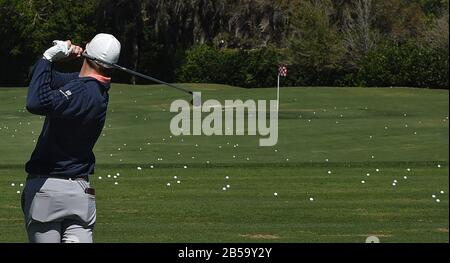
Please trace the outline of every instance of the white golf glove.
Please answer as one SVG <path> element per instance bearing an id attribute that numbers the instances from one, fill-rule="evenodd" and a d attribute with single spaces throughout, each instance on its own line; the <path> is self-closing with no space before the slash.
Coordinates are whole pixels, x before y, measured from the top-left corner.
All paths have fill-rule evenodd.
<path id="1" fill-rule="evenodd" d="M 58 40 L 54 40 L 53 43 L 54 46 L 46 50 L 43 55 L 44 59 L 49 60 L 47 61 L 53 62 L 66 58 L 71 54 L 73 46 L 68 43 L 69 42 Z"/>

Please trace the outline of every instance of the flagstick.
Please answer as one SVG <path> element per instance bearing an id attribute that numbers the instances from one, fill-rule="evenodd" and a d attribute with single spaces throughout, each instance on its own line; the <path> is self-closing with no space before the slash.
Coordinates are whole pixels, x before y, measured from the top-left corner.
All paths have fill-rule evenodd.
<path id="1" fill-rule="evenodd" d="M 278 74 L 277 85 L 277 111 L 279 111 L 279 107 L 280 91 L 280 74 Z"/>

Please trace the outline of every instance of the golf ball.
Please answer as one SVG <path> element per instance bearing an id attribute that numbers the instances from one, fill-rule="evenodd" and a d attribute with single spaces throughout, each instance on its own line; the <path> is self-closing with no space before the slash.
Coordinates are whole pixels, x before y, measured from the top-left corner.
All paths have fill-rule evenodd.
<path id="1" fill-rule="evenodd" d="M 137 167 L 137 170 L 142 170 L 142 168 L 141 167 Z"/>
<path id="2" fill-rule="evenodd" d="M 20 185 L 20 187 L 23 187 L 24 186 L 22 182 Z M 443 193 L 443 191 L 440 192 Z"/>
<path id="3" fill-rule="evenodd" d="M 409 178 L 406 176 L 403 177 L 405 180 Z"/>
<path id="4" fill-rule="evenodd" d="M 225 187 L 223 187 L 222 190 L 225 191 L 228 189 Z"/>
<path id="5" fill-rule="evenodd" d="M 182 182 L 179 180 L 178 179 L 177 184 L 180 184 Z"/>
<path id="6" fill-rule="evenodd" d="M 97 178 L 100 180 L 102 180 L 102 177 L 100 176 Z"/>
<path id="7" fill-rule="evenodd" d="M 328 174 L 331 174 L 333 172 L 329 171 L 328 170 Z"/>
<path id="8" fill-rule="evenodd" d="M 116 173 L 116 176 L 120 176 L 120 173 Z"/>
<path id="9" fill-rule="evenodd" d="M 360 182 L 363 184 L 365 184 L 365 181 L 363 180 Z"/>
<path id="10" fill-rule="evenodd" d="M 155 167 L 152 165 L 149 167 L 152 169 Z"/>
<path id="11" fill-rule="evenodd" d="M 397 183 L 392 183 L 392 187 L 393 185 L 395 188 L 396 184 Z"/>
<path id="12" fill-rule="evenodd" d="M 113 183 L 116 185 L 118 185 L 118 182 Z"/>
<path id="13" fill-rule="evenodd" d="M 409 168 L 405 169 L 409 172 L 412 170 Z"/>
<path id="14" fill-rule="evenodd" d="M 15 192 L 18 194 L 20 194 L 20 191 Z"/>
<path id="15" fill-rule="evenodd" d="M 376 169 L 376 172 L 379 172 L 380 170 L 381 169 Z"/>
<path id="16" fill-rule="evenodd" d="M 226 188 L 230 188 L 230 185 L 226 185 Z"/>
<path id="17" fill-rule="evenodd" d="M 173 176 L 174 179 L 177 179 L 177 176 Z"/>
<path id="18" fill-rule="evenodd" d="M 114 179 L 117 179 L 117 176 L 113 176 Z"/>
<path id="19" fill-rule="evenodd" d="M 226 176 L 225 179 L 229 179 L 229 176 Z"/>
<path id="20" fill-rule="evenodd" d="M 439 204 L 440 200 L 441 199 L 436 199 L 436 203 L 437 201 Z M 19 192 L 19 191 L 18 190 L 18 192 Z"/>
<path id="21" fill-rule="evenodd" d="M 278 192 L 277 194 L 276 192 L 272 195 L 277 196 L 278 196 Z"/>
<path id="22" fill-rule="evenodd" d="M 395 180 L 392 182 L 396 183 L 399 181 Z"/>
<path id="23" fill-rule="evenodd" d="M 437 165 L 438 168 L 442 168 L 441 167 L 440 163 L 439 165 Z"/>
<path id="24" fill-rule="evenodd" d="M 11 187 L 12 185 L 14 188 L 15 184 L 16 183 L 11 183 Z"/>
<path id="25" fill-rule="evenodd" d="M 172 184 L 168 183 L 165 185 L 169 186 Z"/>
<path id="26" fill-rule="evenodd" d="M 188 167 L 186 165 L 182 168 L 187 169 Z"/>
<path id="27" fill-rule="evenodd" d="M 312 202 L 313 200 L 314 202 L 314 198 L 311 197 L 311 198 L 308 199 Z"/>
<path id="28" fill-rule="evenodd" d="M 433 200 L 435 197 L 436 199 L 436 195 L 432 195 Z"/>
<path id="29" fill-rule="evenodd" d="M 369 177 L 370 175 L 370 173 L 368 173 L 365 175 Z"/>
<path id="30" fill-rule="evenodd" d="M 446 193 L 444 191 L 440 191 L 441 195 L 442 194 Z"/>

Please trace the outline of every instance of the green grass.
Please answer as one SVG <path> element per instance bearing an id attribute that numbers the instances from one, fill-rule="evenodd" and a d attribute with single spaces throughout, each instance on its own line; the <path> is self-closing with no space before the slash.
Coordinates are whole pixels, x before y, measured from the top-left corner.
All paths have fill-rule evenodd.
<path id="1" fill-rule="evenodd" d="M 98 215 L 94 238 L 96 242 L 364 242 L 368 235 L 378 235 L 382 242 L 449 242 L 448 167 L 449 132 L 448 121 L 448 91 L 401 88 L 366 89 L 362 88 L 282 88 L 279 127 L 279 141 L 275 147 L 258 147 L 258 136 L 195 136 L 171 137 L 169 125 L 173 113 L 169 112 L 170 103 L 177 98 L 184 98 L 182 94 L 161 86 L 138 86 L 114 85 L 111 91 L 109 111 L 104 132 L 95 148 L 97 167 L 92 183 L 96 189 Z M 40 132 L 43 120 L 26 112 L 24 108 L 26 89 L 0 89 L 0 242 L 25 242 L 26 238 L 20 206 L 19 184 L 25 181 L 24 163 L 28 160 Z M 214 98 L 222 102 L 226 99 L 274 99 L 276 94 L 274 89 L 258 89 L 248 90 L 218 85 L 184 85 L 202 91 L 203 99 Z M 121 173 L 118 179 L 106 178 L 117 173 Z M 440 199 L 439 204 L 432 197 L 433 193 Z M 221 188 L 228 184 L 232 187 L 226 191 Z M 182 184 L 177 184 L 173 176 L 177 176 Z M 393 180 L 398 180 L 397 187 L 392 186 Z"/>

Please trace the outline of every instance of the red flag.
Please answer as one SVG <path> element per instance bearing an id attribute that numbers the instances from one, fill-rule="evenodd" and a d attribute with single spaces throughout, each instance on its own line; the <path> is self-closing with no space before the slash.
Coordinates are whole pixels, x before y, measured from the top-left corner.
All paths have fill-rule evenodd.
<path id="1" fill-rule="evenodd" d="M 278 74 L 283 77 L 286 77 L 288 72 L 287 67 L 282 65 L 280 65 L 278 69 Z"/>

